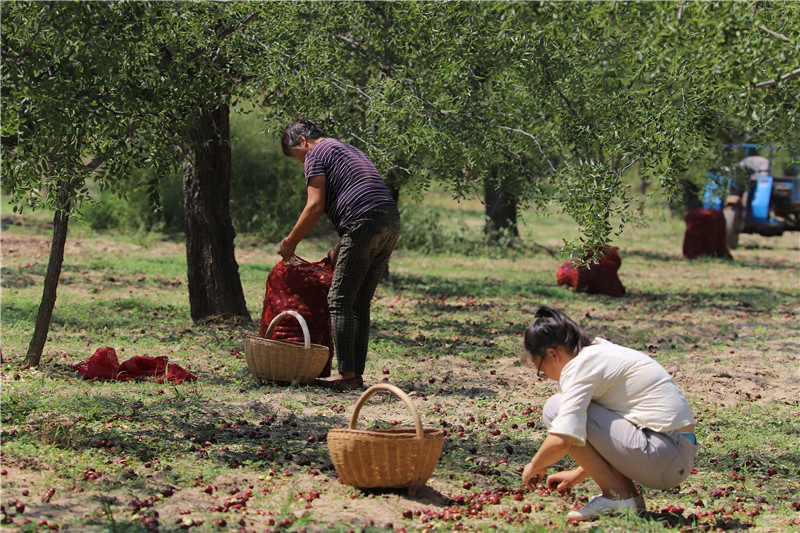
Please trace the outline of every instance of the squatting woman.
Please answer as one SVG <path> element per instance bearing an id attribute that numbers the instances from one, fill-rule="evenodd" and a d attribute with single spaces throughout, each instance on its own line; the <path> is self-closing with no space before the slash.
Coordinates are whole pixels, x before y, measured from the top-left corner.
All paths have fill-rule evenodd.
<path id="1" fill-rule="evenodd" d="M 581 327 L 559 310 L 543 305 L 524 333 L 524 361 L 537 369 L 537 376 L 559 381 L 561 392 L 550 398 L 543 409 L 543 418 L 549 434 L 523 472 L 522 483 L 532 491 L 535 484 L 547 478 L 547 485 L 563 494 L 590 476 L 599 486 L 601 493 L 593 498 L 581 509 L 570 511 L 566 518 L 574 520 L 588 520 L 602 514 L 625 510 L 636 511 L 644 508 L 644 499 L 637 491 L 635 484 L 658 489 L 671 489 L 686 479 L 692 469 L 698 448 L 694 433 L 695 421 L 687 401 L 668 372 L 648 355 L 610 342 L 601 338 L 590 338 Z M 548 474 L 546 468 L 568 455 L 580 465 L 573 470 Z"/>

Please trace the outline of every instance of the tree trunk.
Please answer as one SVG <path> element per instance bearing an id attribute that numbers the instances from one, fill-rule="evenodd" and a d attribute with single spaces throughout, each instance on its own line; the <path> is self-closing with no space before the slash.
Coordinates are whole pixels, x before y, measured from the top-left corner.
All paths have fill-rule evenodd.
<path id="1" fill-rule="evenodd" d="M 234 252 L 235 231 L 229 213 L 229 194 L 231 175 L 231 160 L 229 118 L 229 106 L 221 106 L 214 109 L 204 110 L 191 134 L 192 143 L 187 148 L 184 163 L 184 179 L 183 184 L 188 283 L 191 317 L 196 322 L 209 319 L 234 320 L 251 320 L 246 304 Z"/>
<path id="2" fill-rule="evenodd" d="M 519 234 L 517 224 L 517 206 L 516 199 L 510 195 L 502 184 L 498 185 L 486 179 L 484 184 L 486 224 L 485 223 L 484 232 L 492 242 L 497 242 L 500 232 L 505 231 L 510 232 L 514 239 L 518 238 Z"/>
<path id="3" fill-rule="evenodd" d="M 65 245 L 68 229 L 69 212 L 71 207 L 70 194 L 72 186 L 63 180 L 58 183 L 58 201 L 54 219 L 53 235 L 47 271 L 45 278 L 43 291 L 33 335 L 26 355 L 25 366 L 30 367 L 39 365 L 48 334 L 53 311 L 57 296 L 57 290 L 64 257 Z"/>

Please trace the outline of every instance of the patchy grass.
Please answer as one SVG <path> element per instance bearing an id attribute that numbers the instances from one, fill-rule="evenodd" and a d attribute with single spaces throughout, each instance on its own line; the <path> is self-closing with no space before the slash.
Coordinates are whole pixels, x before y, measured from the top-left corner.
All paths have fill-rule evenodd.
<path id="1" fill-rule="evenodd" d="M 413 397 L 425 426 L 445 429 L 446 440 L 440 461 L 427 486 L 412 497 L 403 491 L 359 491 L 338 482 L 324 441 L 328 429 L 348 426 L 358 392 L 336 393 L 295 385 L 255 385 L 242 355 L 244 334 L 256 330 L 267 274 L 277 260 L 276 243 L 259 243 L 245 236 L 236 251 L 253 325 L 241 327 L 193 324 L 189 314 L 183 245 L 165 239 L 93 234 L 77 226 L 70 233 L 58 300 L 41 366 L 33 369 L 21 368 L 38 306 L 50 239 L 47 216 L 4 217 L 2 241 L 2 497 L 4 529 L 24 531 L 249 531 L 444 530 L 585 531 L 595 525 L 605 531 L 661 531 L 665 529 L 784 531 L 800 529 L 798 436 L 800 432 L 798 234 L 769 238 L 745 234 L 732 262 L 681 258 L 682 222 L 654 209 L 650 227 L 633 229 L 621 239 L 623 298 L 577 294 L 555 284 L 555 272 L 563 258 L 547 253 L 574 236 L 574 228 L 564 216 L 522 213 L 522 235 L 529 247 L 503 258 L 425 255 L 398 251 L 373 306 L 374 328 L 365 381 L 395 383 Z M 564 523 L 565 510 L 595 494 L 589 481 L 564 498 L 541 487 L 534 494 L 521 489 L 520 472 L 543 438 L 539 409 L 558 385 L 541 381 L 519 363 L 520 335 L 539 304 L 560 306 L 591 332 L 651 354 L 674 375 L 695 409 L 701 446 L 694 475 L 674 491 L 646 491 L 648 510 L 644 515 L 609 517 L 586 526 Z M 134 355 L 163 355 L 198 375 L 198 381 L 181 385 L 84 381 L 68 365 L 85 360 L 100 346 L 114 346 L 122 360 Z M 374 395 L 362 410 L 357 426 L 386 428 L 411 424 L 404 404 L 389 394 Z M 479 232 L 482 209 L 473 203 L 454 204 L 440 195 L 431 199 L 451 226 Z M 312 241 L 301 244 L 300 255 L 321 259 L 331 242 Z"/>

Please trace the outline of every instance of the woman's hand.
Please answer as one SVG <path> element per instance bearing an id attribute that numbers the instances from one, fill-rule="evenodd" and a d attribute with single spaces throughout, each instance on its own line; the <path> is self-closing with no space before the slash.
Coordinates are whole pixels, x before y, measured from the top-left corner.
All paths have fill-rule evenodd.
<path id="1" fill-rule="evenodd" d="M 332 269 L 335 269 L 341 245 L 341 238 L 328 252 L 327 256 L 330 261 Z"/>
<path id="2" fill-rule="evenodd" d="M 553 473 L 547 477 L 547 486 L 552 490 L 556 490 L 562 495 L 569 492 L 572 487 L 582 482 L 587 476 L 582 468 L 578 468 L 573 470 Z"/>
<path id="3" fill-rule="evenodd" d="M 569 450 L 572 445 L 572 437 L 558 434 L 550 434 L 546 437 L 541 446 L 529 464 L 524 467 L 522 480 L 525 487 L 533 490 L 536 483 L 543 482 L 547 474 L 546 468 L 560 460 Z"/>
<path id="4" fill-rule="evenodd" d="M 532 462 L 526 465 L 523 471 L 522 478 L 523 485 L 530 490 L 534 492 L 536 484 L 544 480 L 547 475 L 546 469 L 538 469 L 534 467 Z"/>
<path id="5" fill-rule="evenodd" d="M 297 245 L 291 242 L 288 238 L 284 238 L 280 243 L 278 253 L 282 256 L 283 260 L 288 260 L 294 255 Z"/>

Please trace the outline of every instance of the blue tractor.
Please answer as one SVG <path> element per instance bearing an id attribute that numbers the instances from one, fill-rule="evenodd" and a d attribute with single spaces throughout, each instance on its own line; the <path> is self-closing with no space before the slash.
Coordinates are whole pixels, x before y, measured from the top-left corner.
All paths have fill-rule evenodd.
<path id="1" fill-rule="evenodd" d="M 797 152 L 793 154 L 792 163 L 777 177 L 772 166 L 774 156 L 782 147 L 771 145 L 762 145 L 744 143 L 724 145 L 727 150 L 742 149 L 745 157 L 732 169 L 728 169 L 722 174 L 709 171 L 707 184 L 704 194 L 704 207 L 721 210 L 725 216 L 727 242 L 730 249 L 738 247 L 739 234 L 744 233 L 755 233 L 768 236 L 781 235 L 785 231 L 800 231 L 800 179 L 797 174 Z M 759 151 L 769 151 L 769 157 L 750 154 Z"/>

